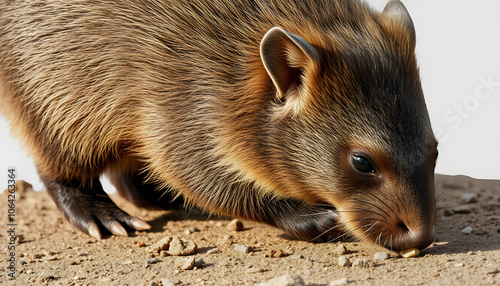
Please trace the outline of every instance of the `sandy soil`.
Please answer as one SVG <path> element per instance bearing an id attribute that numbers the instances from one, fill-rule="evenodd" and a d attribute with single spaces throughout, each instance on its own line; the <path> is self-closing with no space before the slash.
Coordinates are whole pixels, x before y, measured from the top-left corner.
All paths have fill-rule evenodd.
<path id="1" fill-rule="evenodd" d="M 256 285 L 287 273 L 300 276 L 305 285 L 328 285 L 333 281 L 346 277 L 350 285 L 500 285 L 500 182 L 475 180 L 465 177 L 437 176 L 437 189 L 440 196 L 437 226 L 438 240 L 414 258 L 401 258 L 397 254 L 367 243 L 352 242 L 312 243 L 290 239 L 279 230 L 262 224 L 244 221 L 245 230 L 237 232 L 227 230 L 228 219 L 206 218 L 194 213 L 156 211 L 150 212 L 135 208 L 119 200 L 119 204 L 132 214 L 140 216 L 153 225 L 152 231 L 131 233 L 129 237 L 108 236 L 99 241 L 83 234 L 63 219 L 48 195 L 44 192 L 26 192 L 21 199 L 16 200 L 16 232 L 20 236 L 15 251 L 16 266 L 15 272 L 16 280 L 9 279 L 9 255 L 8 244 L 9 234 L 5 231 L 7 212 L 7 196 L 1 195 L 0 211 L 1 215 L 0 250 L 0 285 L 156 285 Z M 198 247 L 197 253 L 192 255 L 198 262 L 193 270 L 179 270 L 175 264 L 182 257 L 157 255 L 159 261 L 151 265 L 146 261 L 154 257 L 146 251 L 147 247 L 167 236 L 179 236 L 194 241 Z M 369 261 L 368 268 L 338 266 L 338 243 L 344 244 L 348 251 L 344 255 L 352 262 L 361 258 Z M 245 245 L 254 249 L 248 253 L 235 251 L 235 245 Z M 373 255 L 378 252 L 390 253 L 390 259 L 376 260 Z M 472 194 L 469 203 L 464 202 L 464 194 Z M 469 235 L 461 231 L 469 226 L 473 229 Z"/>

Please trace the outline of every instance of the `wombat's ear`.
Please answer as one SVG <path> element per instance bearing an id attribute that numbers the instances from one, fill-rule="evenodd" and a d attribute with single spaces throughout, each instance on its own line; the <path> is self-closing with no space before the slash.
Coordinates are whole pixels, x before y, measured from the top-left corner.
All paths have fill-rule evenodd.
<path id="1" fill-rule="evenodd" d="M 411 38 L 414 43 L 416 38 L 414 25 L 409 13 L 406 8 L 401 1 L 397 0 L 390 0 L 386 5 L 383 11 L 383 14 L 390 18 L 400 22 L 405 26 L 408 31 Z"/>
<path id="2" fill-rule="evenodd" d="M 308 42 L 302 38 L 278 27 L 274 27 L 266 33 L 261 42 L 260 49 L 260 53 L 263 64 L 277 89 L 281 101 L 286 100 L 286 95 L 301 85 L 302 78 L 306 72 L 308 68 L 312 68 L 317 64 L 319 57 L 317 50 Z"/>

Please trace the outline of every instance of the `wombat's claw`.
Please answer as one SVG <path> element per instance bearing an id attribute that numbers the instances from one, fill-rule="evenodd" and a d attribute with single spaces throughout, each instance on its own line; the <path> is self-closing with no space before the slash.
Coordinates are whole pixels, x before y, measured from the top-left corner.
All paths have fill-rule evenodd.
<path id="1" fill-rule="evenodd" d="M 131 224 L 134 229 L 139 231 L 143 230 L 147 230 L 151 229 L 151 225 L 146 222 L 143 220 L 139 218 L 135 217 L 134 216 L 131 220 Z"/>
<path id="2" fill-rule="evenodd" d="M 147 230 L 151 228 L 151 225 L 141 219 L 136 217 L 131 217 L 133 218 L 129 219 L 127 224 L 132 228 L 139 231 L 143 230 Z M 129 236 L 126 230 L 121 224 L 121 223 L 113 219 L 109 224 L 108 230 L 113 234 L 123 236 Z M 90 222 L 87 227 L 87 231 L 89 235 L 96 238 L 100 240 L 102 237 L 102 235 L 98 225 L 94 222 Z"/>
<path id="3" fill-rule="evenodd" d="M 128 234 L 127 232 L 119 222 L 115 221 L 111 222 L 109 229 L 110 232 L 115 235 L 128 236 Z"/>
<path id="4" fill-rule="evenodd" d="M 80 216 L 80 218 L 88 221 L 86 229 L 83 231 L 98 239 L 102 239 L 102 235 L 101 231 L 104 229 L 108 230 L 112 235 L 129 236 L 126 227 L 130 230 L 146 230 L 152 228 L 148 223 L 137 217 L 131 216 L 117 207 L 109 198 L 104 199 L 101 197 L 102 201 L 94 202 L 102 206 L 100 208 L 91 210 L 91 216 L 86 219 Z M 73 220 L 73 223 L 77 226 L 83 222 L 81 221 L 77 222 Z M 90 221 L 87 219 L 90 218 Z"/>
<path id="5" fill-rule="evenodd" d="M 109 227 L 109 230 L 113 235 L 128 236 L 128 234 L 124 227 L 117 221 L 112 221 Z M 151 228 L 151 225 L 139 218 L 133 217 L 130 221 L 132 227 L 136 230 L 146 230 Z M 95 222 L 90 222 L 87 229 L 89 235 L 96 238 L 100 240 L 102 237 L 99 227 Z"/>
<path id="6" fill-rule="evenodd" d="M 93 222 L 90 222 L 87 229 L 89 235 L 98 239 L 99 241 L 102 237 L 101 233 L 97 224 Z"/>

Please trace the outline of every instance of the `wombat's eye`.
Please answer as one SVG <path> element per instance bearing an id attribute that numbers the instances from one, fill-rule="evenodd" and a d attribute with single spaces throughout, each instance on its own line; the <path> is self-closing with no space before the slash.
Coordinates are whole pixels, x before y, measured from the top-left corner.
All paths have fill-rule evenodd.
<path id="1" fill-rule="evenodd" d="M 363 173 L 375 173 L 375 169 L 367 158 L 361 155 L 354 154 L 353 156 L 352 154 L 352 162 L 353 164 L 357 170 Z"/>

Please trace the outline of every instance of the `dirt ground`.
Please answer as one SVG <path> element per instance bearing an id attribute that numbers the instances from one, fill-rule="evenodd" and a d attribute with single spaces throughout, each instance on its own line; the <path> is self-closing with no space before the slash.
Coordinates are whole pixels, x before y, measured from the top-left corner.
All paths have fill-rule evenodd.
<path id="1" fill-rule="evenodd" d="M 83 234 L 64 220 L 46 192 L 26 192 L 21 199 L 17 197 L 15 209 L 16 232 L 19 236 L 15 251 L 15 280 L 9 279 L 10 267 L 9 234 L 6 230 L 8 207 L 6 194 L 1 196 L 0 211 L 1 215 L 0 250 L 0 285 L 255 285 L 289 273 L 300 276 L 305 285 L 326 285 L 345 277 L 350 285 L 500 285 L 500 181 L 475 180 L 467 177 L 437 176 L 437 190 L 440 197 L 437 225 L 438 240 L 414 258 L 401 258 L 398 254 L 367 243 L 353 242 L 313 243 L 290 239 L 279 230 L 262 224 L 244 221 L 245 230 L 236 232 L 226 229 L 230 219 L 207 218 L 194 213 L 155 211 L 148 212 L 131 206 L 117 199 L 118 204 L 130 213 L 142 217 L 154 227 L 150 231 L 130 233 L 129 237 L 108 236 L 100 241 Z M 152 261 L 153 255 L 147 252 L 147 247 L 167 236 L 178 236 L 194 241 L 198 247 L 196 254 L 187 257 L 196 259 L 196 266 L 190 270 L 181 270 L 175 264 L 185 257 L 155 255 L 159 260 Z M 343 244 L 348 251 L 343 256 L 354 262 L 360 259 L 368 261 L 367 267 L 339 267 L 337 249 L 339 243 Z M 378 252 L 390 253 L 390 259 L 378 260 L 373 256 Z M 470 234 L 463 234 L 465 227 L 473 228 Z M 236 251 L 246 245 L 248 253 Z"/>

